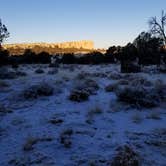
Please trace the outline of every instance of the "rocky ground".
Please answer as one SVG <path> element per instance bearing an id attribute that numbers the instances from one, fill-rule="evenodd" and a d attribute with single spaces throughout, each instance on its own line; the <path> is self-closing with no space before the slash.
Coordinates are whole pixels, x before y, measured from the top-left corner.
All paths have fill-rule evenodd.
<path id="1" fill-rule="evenodd" d="M 166 160 L 166 95 L 166 79 L 165 74 L 158 73 L 153 67 L 145 68 L 142 73 L 134 74 L 120 74 L 118 65 L 62 65 L 58 67 L 50 67 L 47 65 L 22 65 L 17 68 L 6 67 L 0 68 L 0 165 L 5 166 L 135 166 L 139 165 L 148 166 L 165 166 Z"/>

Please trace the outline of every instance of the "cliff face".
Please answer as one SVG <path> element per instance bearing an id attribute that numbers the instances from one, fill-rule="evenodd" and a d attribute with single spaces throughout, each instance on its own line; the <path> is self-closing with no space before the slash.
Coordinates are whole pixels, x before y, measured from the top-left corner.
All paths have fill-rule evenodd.
<path id="1" fill-rule="evenodd" d="M 26 49 L 33 49 L 31 50 L 37 53 L 44 51 L 52 54 L 54 53 L 58 53 L 58 50 L 61 51 L 64 49 L 75 49 L 82 50 L 80 49 L 88 50 L 92 50 L 94 49 L 94 45 L 93 41 L 76 41 L 72 42 L 56 43 L 30 43 L 12 44 L 7 44 L 3 45 L 3 48 L 8 50 L 9 51 L 11 55 L 18 55 L 23 54 Z"/>
<path id="2" fill-rule="evenodd" d="M 56 45 L 60 48 L 73 48 L 82 49 L 80 48 L 87 49 L 94 49 L 94 45 L 93 41 L 77 41 L 73 42 L 69 42 L 54 44 Z"/>

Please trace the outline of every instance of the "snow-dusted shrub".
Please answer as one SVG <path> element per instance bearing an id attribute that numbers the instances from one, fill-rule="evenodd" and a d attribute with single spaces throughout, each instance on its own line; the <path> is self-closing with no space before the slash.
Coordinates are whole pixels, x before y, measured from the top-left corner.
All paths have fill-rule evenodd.
<path id="1" fill-rule="evenodd" d="M 12 113 L 12 110 L 9 109 L 4 106 L 5 105 L 0 104 L 0 116 L 6 115 L 8 113 Z"/>
<path id="2" fill-rule="evenodd" d="M 69 96 L 69 98 L 72 102 L 73 101 L 79 102 L 86 101 L 89 99 L 89 95 L 86 91 L 82 90 L 75 90 L 71 91 L 71 92 Z"/>
<path id="3" fill-rule="evenodd" d="M 76 82 L 75 81 L 75 85 L 74 89 L 77 90 L 85 92 L 90 95 L 96 94 L 96 92 L 99 88 L 99 86 L 96 81 L 95 81 L 91 79 L 87 79 L 83 80 L 80 81 Z"/>
<path id="4" fill-rule="evenodd" d="M 35 72 L 36 74 L 40 74 L 44 73 L 44 70 L 40 68 L 36 69 Z"/>
<path id="5" fill-rule="evenodd" d="M 125 87 L 120 87 L 115 91 L 119 101 L 120 101 L 137 106 L 149 108 L 157 106 L 161 103 L 166 102 L 166 84 L 164 83 L 160 80 L 155 81 L 155 83 L 153 83 L 142 77 L 137 77 L 139 78 L 134 78 L 134 79 L 130 81 L 129 85 L 123 86 Z"/>
<path id="6" fill-rule="evenodd" d="M 76 77 L 76 79 L 81 80 L 95 77 L 99 77 L 103 78 L 107 77 L 107 74 L 105 73 L 93 72 L 95 73 L 82 72 L 83 73 L 79 73 Z"/>
<path id="7" fill-rule="evenodd" d="M 107 166 L 107 159 L 102 155 L 98 154 L 96 155 L 95 153 L 94 155 L 90 155 L 78 157 L 76 158 L 75 156 L 74 160 L 77 162 L 75 162 L 76 164 L 74 165 L 81 166 Z"/>
<path id="8" fill-rule="evenodd" d="M 15 75 L 16 73 L 16 76 L 21 77 L 28 75 L 24 72 L 20 71 L 16 71 Z"/>
<path id="9" fill-rule="evenodd" d="M 137 76 L 136 78 L 130 78 L 129 81 L 131 86 L 136 86 L 134 87 L 138 86 L 142 86 L 149 87 L 153 85 L 152 82 L 151 82 L 148 80 L 146 78 Z"/>
<path id="10" fill-rule="evenodd" d="M 158 95 L 155 91 L 156 90 L 150 89 L 146 89 L 142 87 L 137 87 L 127 86 L 123 88 L 118 88 L 117 92 L 116 90 L 116 94 L 117 96 L 119 101 L 124 102 L 128 104 L 134 105 L 134 106 L 150 108 L 153 107 L 158 106 L 160 99 L 159 93 Z"/>
<path id="11" fill-rule="evenodd" d="M 124 79 L 120 79 L 117 83 L 121 85 L 128 85 L 129 83 L 129 81 Z"/>
<path id="12" fill-rule="evenodd" d="M 40 138 L 36 137 L 28 137 L 26 140 L 24 145 L 23 146 L 23 150 L 26 151 L 30 151 L 34 149 L 34 145 L 38 143 L 39 142 L 45 142 L 46 141 L 47 142 L 52 141 L 52 138 L 48 137 L 44 137 Z"/>
<path id="13" fill-rule="evenodd" d="M 91 74 L 95 77 L 99 77 L 103 78 L 107 77 L 107 74 L 105 73 L 101 73 L 98 72 Z"/>
<path id="14" fill-rule="evenodd" d="M 156 95 L 157 93 L 159 97 L 162 102 L 166 102 L 166 84 L 161 81 L 162 80 L 157 80 L 155 83 L 154 88 Z"/>
<path id="15" fill-rule="evenodd" d="M 105 87 L 105 91 L 107 92 L 111 92 L 115 91 L 118 87 L 118 84 L 117 83 L 114 83 L 110 84 Z"/>
<path id="16" fill-rule="evenodd" d="M 41 83 L 36 85 L 33 85 L 23 91 L 23 95 L 25 99 L 33 99 L 37 98 L 41 96 L 51 96 L 53 94 L 54 90 L 54 88 L 50 85 L 46 83 L 42 83 L 44 82 Z"/>
<path id="17" fill-rule="evenodd" d="M 91 124 L 92 124 L 94 120 L 94 116 L 100 114 L 104 113 L 103 112 L 103 111 L 100 107 L 96 106 L 95 108 L 89 110 L 86 116 L 86 123 Z"/>
<path id="18" fill-rule="evenodd" d="M 26 76 L 26 73 L 21 71 L 15 71 L 5 68 L 1 68 L 0 71 L 0 79 L 14 79 L 18 77 L 25 76 Z"/>
<path id="19" fill-rule="evenodd" d="M 116 72 L 111 72 L 113 73 L 109 74 L 108 78 L 114 80 L 118 80 L 122 78 L 122 75 L 120 73 Z"/>
<path id="20" fill-rule="evenodd" d="M 99 88 L 99 86 L 96 81 L 90 79 L 86 79 L 88 80 L 85 80 L 84 84 L 85 86 L 85 90 L 86 90 L 91 94 L 95 93 Z"/>
<path id="21" fill-rule="evenodd" d="M 38 142 L 38 138 L 34 137 L 31 137 L 27 138 L 27 139 L 24 145 L 23 144 L 23 149 L 24 151 L 28 151 L 33 150 L 34 147 L 33 146 Z"/>
<path id="22" fill-rule="evenodd" d="M 124 73 L 136 73 L 141 72 L 141 67 L 139 65 L 132 63 L 125 63 L 123 66 L 121 63 L 121 72 Z"/>
<path id="23" fill-rule="evenodd" d="M 129 85 L 129 81 L 124 79 L 120 79 L 120 80 L 113 83 L 109 84 L 105 87 L 105 91 L 108 92 L 113 92 L 117 90 L 118 88 L 119 87 L 127 85 Z"/>
<path id="24" fill-rule="evenodd" d="M 71 129 L 67 129 L 63 131 L 60 136 L 60 143 L 64 145 L 65 148 L 70 148 L 72 144 L 71 137 L 73 134 L 73 130 Z"/>
<path id="25" fill-rule="evenodd" d="M 45 154 L 41 154 L 41 152 L 39 156 L 39 153 L 34 153 L 28 152 L 31 154 L 33 154 L 33 157 L 28 157 L 25 155 L 13 155 L 13 156 L 10 160 L 9 158 L 8 165 L 13 166 L 37 166 L 41 165 L 45 166 L 56 165 L 54 161 L 53 162 L 53 158 Z"/>
<path id="26" fill-rule="evenodd" d="M 76 79 L 81 80 L 82 80 L 86 79 L 89 75 L 89 73 L 82 72 L 80 73 L 76 76 Z"/>
<path id="27" fill-rule="evenodd" d="M 27 121 L 22 117 L 14 117 L 11 122 L 12 125 L 15 126 L 19 126 L 25 123 Z"/>
<path id="28" fill-rule="evenodd" d="M 6 69 L 2 70 L 4 69 L 0 69 L 0 79 L 15 79 L 17 77 L 16 72 L 10 71 Z"/>
<path id="29" fill-rule="evenodd" d="M 160 148 L 164 148 L 162 149 L 166 148 L 166 128 L 162 127 L 164 128 L 158 128 L 154 129 L 152 133 L 147 136 L 145 141 L 144 142 L 150 146 L 154 146 Z"/>
<path id="30" fill-rule="evenodd" d="M 118 147 L 116 151 L 117 151 L 117 153 L 110 164 L 110 166 L 140 166 L 140 162 L 139 155 L 132 149 L 133 148 L 127 145 L 124 146 L 120 147 Z"/>
<path id="31" fill-rule="evenodd" d="M 51 119 L 47 121 L 50 123 L 56 125 L 63 123 L 65 121 L 63 119 L 56 116 L 52 116 L 54 117 L 51 117 Z"/>
<path id="32" fill-rule="evenodd" d="M 10 85 L 6 82 L 2 80 L 0 80 L 0 89 L 3 88 L 9 87 Z"/>
<path id="33" fill-rule="evenodd" d="M 1 136 L 6 135 L 6 130 L 4 128 L 0 127 L 0 139 L 1 137 Z"/>

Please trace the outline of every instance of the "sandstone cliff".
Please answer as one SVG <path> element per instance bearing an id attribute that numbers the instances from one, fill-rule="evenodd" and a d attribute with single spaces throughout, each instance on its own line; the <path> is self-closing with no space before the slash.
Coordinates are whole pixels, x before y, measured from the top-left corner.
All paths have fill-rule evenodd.
<path id="1" fill-rule="evenodd" d="M 75 41 L 73 42 L 55 43 L 30 43 L 12 44 L 5 44 L 4 43 L 3 48 L 8 50 L 9 51 L 11 55 L 18 55 L 23 54 L 26 49 L 30 49 L 35 52 L 38 53 L 42 52 L 43 51 L 47 52 L 51 54 L 53 54 L 65 51 L 67 49 L 69 53 L 72 50 L 78 51 L 81 50 L 92 50 L 94 49 L 94 45 L 93 41 Z"/>

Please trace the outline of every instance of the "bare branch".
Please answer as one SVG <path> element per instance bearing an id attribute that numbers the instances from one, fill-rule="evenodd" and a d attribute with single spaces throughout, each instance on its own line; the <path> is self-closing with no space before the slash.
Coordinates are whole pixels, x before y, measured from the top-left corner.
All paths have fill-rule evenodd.
<path id="1" fill-rule="evenodd" d="M 166 13 L 163 11 L 162 10 L 161 17 L 160 21 L 157 20 L 157 17 L 153 17 L 149 19 L 148 24 L 149 24 L 151 33 L 157 35 L 157 34 L 163 38 L 165 43 L 166 43 L 165 27 L 166 23 Z"/>

